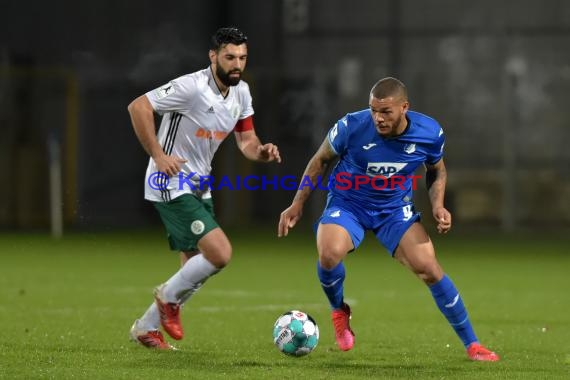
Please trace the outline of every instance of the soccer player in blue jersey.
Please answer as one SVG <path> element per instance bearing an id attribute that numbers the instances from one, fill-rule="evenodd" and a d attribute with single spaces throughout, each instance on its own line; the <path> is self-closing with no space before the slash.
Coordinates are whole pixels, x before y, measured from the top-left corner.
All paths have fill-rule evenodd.
<path id="1" fill-rule="evenodd" d="M 444 206 L 444 195 L 446 183 L 446 171 L 443 158 L 444 134 L 438 122 L 428 116 L 410 110 L 406 87 L 400 80 L 390 77 L 379 80 L 372 88 L 369 98 L 369 109 L 347 114 L 332 127 L 323 143 L 307 165 L 303 178 L 309 178 L 316 185 L 334 159 L 339 159 L 332 171 L 326 207 L 316 226 L 318 258 L 317 272 L 323 289 L 331 305 L 333 322 L 337 344 L 344 352 L 354 347 L 354 334 L 349 325 L 352 310 L 344 301 L 343 283 L 345 278 L 344 260 L 348 253 L 358 248 L 367 230 L 371 230 L 392 256 L 418 276 L 428 287 L 438 307 L 465 346 L 469 358 L 478 361 L 497 361 L 500 357 L 479 343 L 458 290 L 437 261 L 433 245 L 412 202 L 412 193 L 417 177 L 413 174 L 420 165 L 425 165 L 427 186 L 438 233 L 447 233 L 451 227 L 451 214 Z M 314 188 L 303 186 L 297 192 L 290 206 L 281 213 L 277 236 L 287 236 L 289 228 L 293 228 L 302 215 L 303 206 Z"/>

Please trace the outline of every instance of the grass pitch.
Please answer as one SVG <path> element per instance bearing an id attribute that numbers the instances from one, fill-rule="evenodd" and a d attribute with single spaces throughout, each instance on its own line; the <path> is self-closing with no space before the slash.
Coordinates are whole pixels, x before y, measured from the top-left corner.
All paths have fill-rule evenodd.
<path id="1" fill-rule="evenodd" d="M 468 360 L 460 342 L 437 309 L 426 287 L 385 253 L 372 236 L 368 236 L 362 247 L 348 258 L 345 294 L 353 309 L 352 326 L 356 334 L 355 350 L 343 353 L 336 349 L 326 300 L 315 277 L 316 254 L 312 235 L 298 227 L 289 238 L 277 239 L 272 231 L 255 233 L 228 231 L 234 247 L 234 259 L 222 273 L 212 278 L 184 307 L 183 316 L 186 338 L 176 344 L 178 352 L 155 352 L 129 342 L 128 332 L 133 320 L 142 314 L 152 300 L 152 288 L 168 278 L 177 268 L 178 256 L 168 251 L 163 232 L 72 234 L 57 242 L 42 235 L 0 235 L 0 321 L 2 325 L 2 342 L 0 346 L 0 378 L 5 379 L 283 379 L 287 378 L 334 379 L 570 379 L 570 239 L 561 237 L 517 236 L 513 237 L 461 236 L 434 237 L 440 262 L 460 290 L 479 338 L 503 357 L 499 363 L 475 363 Z M 321 337 L 316 350 L 306 357 L 294 358 L 283 355 L 273 346 L 271 333 L 274 321 L 281 313 L 291 309 L 300 309 L 312 315 L 320 325 Z"/>

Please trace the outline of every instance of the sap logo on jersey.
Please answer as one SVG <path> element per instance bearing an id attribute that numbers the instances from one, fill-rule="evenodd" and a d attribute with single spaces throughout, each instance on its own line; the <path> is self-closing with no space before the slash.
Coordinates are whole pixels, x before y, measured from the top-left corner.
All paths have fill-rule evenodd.
<path id="1" fill-rule="evenodd" d="M 383 176 L 388 178 L 397 173 L 405 167 L 407 163 L 380 162 L 379 162 L 369 162 L 367 168 L 366 174 L 372 177 L 379 176 Z"/>

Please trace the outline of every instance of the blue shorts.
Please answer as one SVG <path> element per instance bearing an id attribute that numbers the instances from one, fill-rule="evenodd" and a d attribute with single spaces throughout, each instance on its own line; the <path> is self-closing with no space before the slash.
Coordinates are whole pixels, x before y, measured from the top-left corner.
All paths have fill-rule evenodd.
<path id="1" fill-rule="evenodd" d="M 380 211 L 367 209 L 364 205 L 355 205 L 339 198 L 329 195 L 325 209 L 323 213 L 315 225 L 315 233 L 319 224 L 336 224 L 341 226 L 346 229 L 352 240 L 355 249 L 360 245 L 367 230 L 372 230 L 378 240 L 388 251 L 393 256 L 398 245 L 402 237 L 411 225 L 420 219 L 420 213 L 416 212 L 412 203 L 406 203 L 398 207 L 384 209 Z"/>

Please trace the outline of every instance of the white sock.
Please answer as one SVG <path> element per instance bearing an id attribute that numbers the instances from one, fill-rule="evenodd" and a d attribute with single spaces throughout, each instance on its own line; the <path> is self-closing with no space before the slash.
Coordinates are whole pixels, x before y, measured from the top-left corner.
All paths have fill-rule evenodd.
<path id="1" fill-rule="evenodd" d="M 163 290 L 163 295 L 167 302 L 179 302 L 182 304 L 188 300 L 203 284 L 209 277 L 217 273 L 220 269 L 215 267 L 200 253 L 189 259 L 181 269 L 168 280 Z M 160 326 L 160 318 L 158 309 L 154 301 L 139 320 L 138 327 L 144 330 L 158 330 Z"/>
<path id="2" fill-rule="evenodd" d="M 140 318 L 138 323 L 138 327 L 143 330 L 158 330 L 160 326 L 160 321 L 158 309 L 154 301 L 149 307 L 142 317 Z"/>
<path id="3" fill-rule="evenodd" d="M 177 302 L 182 304 L 188 300 L 203 284 L 209 277 L 220 271 L 204 257 L 201 252 L 188 260 L 180 270 L 169 279 L 163 289 L 163 293 L 164 301 L 171 302 Z"/>

